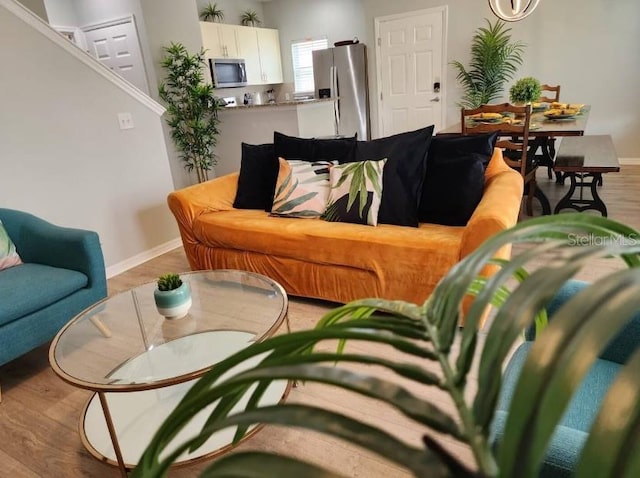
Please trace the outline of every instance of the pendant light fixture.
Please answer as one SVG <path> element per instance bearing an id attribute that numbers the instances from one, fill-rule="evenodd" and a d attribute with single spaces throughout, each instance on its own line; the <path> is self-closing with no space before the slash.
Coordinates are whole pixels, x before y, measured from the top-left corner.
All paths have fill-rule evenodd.
<path id="1" fill-rule="evenodd" d="M 510 0 L 510 8 L 502 6 L 506 3 L 506 0 L 489 0 L 489 5 L 493 13 L 499 18 L 505 21 L 511 22 L 520 20 L 531 14 L 537 6 L 540 0 Z"/>

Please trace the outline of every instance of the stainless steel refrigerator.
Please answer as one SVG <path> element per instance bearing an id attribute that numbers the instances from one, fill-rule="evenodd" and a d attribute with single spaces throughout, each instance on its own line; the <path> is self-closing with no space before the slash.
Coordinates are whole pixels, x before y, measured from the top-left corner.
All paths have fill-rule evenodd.
<path id="1" fill-rule="evenodd" d="M 336 127 L 336 136 L 352 136 L 357 133 L 358 140 L 365 140 L 370 139 L 370 125 L 366 52 L 366 46 L 360 43 L 312 51 L 315 89 L 314 96 L 318 98 L 337 98 L 334 104 L 334 108 Z"/>

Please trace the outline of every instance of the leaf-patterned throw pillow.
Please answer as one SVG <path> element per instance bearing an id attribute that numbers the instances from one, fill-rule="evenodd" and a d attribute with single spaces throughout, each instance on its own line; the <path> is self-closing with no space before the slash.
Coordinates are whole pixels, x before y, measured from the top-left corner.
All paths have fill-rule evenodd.
<path id="1" fill-rule="evenodd" d="M 378 221 L 378 213 L 381 201 L 383 185 L 383 171 L 387 158 L 375 161 L 370 160 L 343 164 L 331 168 L 330 175 L 331 188 L 326 211 L 323 217 L 327 221 L 355 223 L 376 226 Z"/>
<path id="2" fill-rule="evenodd" d="M 329 191 L 329 170 L 339 163 L 335 161 L 315 161 L 311 162 L 299 160 L 287 160 L 279 157 L 279 169 L 271 215 L 304 218 L 317 218 L 321 217 L 326 208 Z"/>
<path id="3" fill-rule="evenodd" d="M 23 264 L 17 252 L 14 244 L 0 221 L 0 270 L 2 270 L 16 265 Z"/>

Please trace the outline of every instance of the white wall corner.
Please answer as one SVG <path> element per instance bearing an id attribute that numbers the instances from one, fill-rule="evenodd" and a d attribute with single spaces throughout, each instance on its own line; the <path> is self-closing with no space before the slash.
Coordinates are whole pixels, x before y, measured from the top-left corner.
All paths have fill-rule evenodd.
<path id="1" fill-rule="evenodd" d="M 173 250 L 174 249 L 183 245 L 181 239 L 179 237 L 166 242 L 146 251 L 144 251 L 131 257 L 106 268 L 106 275 L 108 279 L 127 271 L 141 264 Z"/>

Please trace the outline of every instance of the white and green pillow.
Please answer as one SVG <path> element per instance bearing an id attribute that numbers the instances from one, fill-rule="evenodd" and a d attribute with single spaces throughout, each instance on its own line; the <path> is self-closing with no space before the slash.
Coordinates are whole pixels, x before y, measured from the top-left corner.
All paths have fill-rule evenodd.
<path id="1" fill-rule="evenodd" d="M 327 221 L 355 223 L 376 226 L 378 222 L 378 214 L 381 202 L 383 185 L 383 171 L 387 158 L 379 160 L 369 160 L 342 164 L 331 168 L 330 175 L 331 187 L 326 211 L 323 217 Z"/>
<path id="2" fill-rule="evenodd" d="M 1 270 L 23 263 L 17 252 L 14 244 L 0 221 L 0 270 Z"/>
<path id="3" fill-rule="evenodd" d="M 279 157 L 279 169 L 271 215 L 304 218 L 318 218 L 322 216 L 326 208 L 329 191 L 329 170 L 339 163 L 335 161 L 317 161 L 287 160 Z"/>

